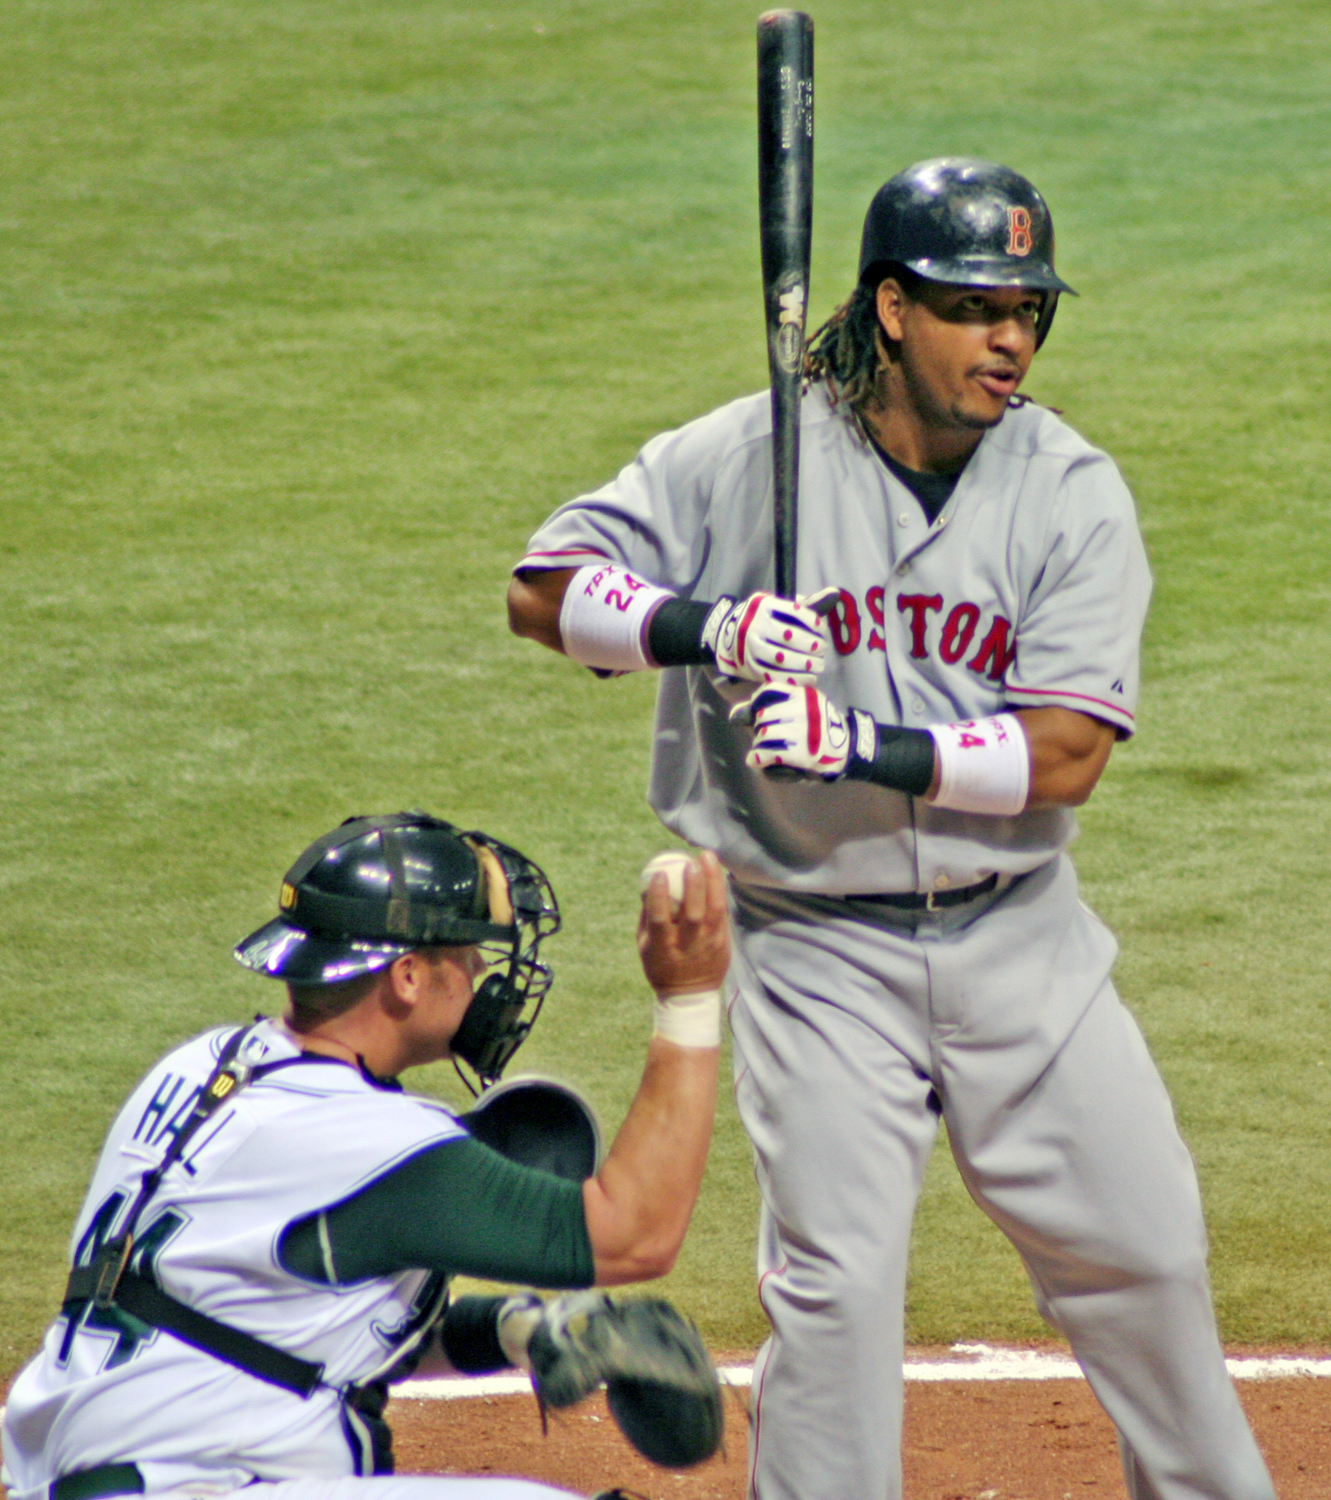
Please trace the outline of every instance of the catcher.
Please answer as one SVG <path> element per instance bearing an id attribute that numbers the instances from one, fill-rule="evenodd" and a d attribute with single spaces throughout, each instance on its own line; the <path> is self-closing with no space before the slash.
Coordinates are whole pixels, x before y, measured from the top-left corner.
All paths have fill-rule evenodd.
<path id="1" fill-rule="evenodd" d="M 600 1167 L 595 1121 L 571 1089 L 514 1081 L 489 1092 L 468 1116 L 401 1090 L 401 1070 L 451 1056 L 492 1085 L 528 1031 L 552 978 L 538 950 L 560 923 L 553 891 L 539 867 L 498 840 L 414 813 L 350 820 L 309 847 L 283 880 L 279 916 L 238 945 L 240 963 L 286 982 L 290 1002 L 282 1019 L 214 1030 L 168 1053 L 136 1088 L 111 1128 L 71 1241 L 73 1268 L 61 1312 L 9 1395 L 4 1428 L 5 1480 L 13 1500 L 71 1500 L 172 1491 L 208 1497 L 242 1488 L 255 1500 L 404 1500 L 407 1491 L 444 1500 L 529 1500 L 562 1492 L 520 1480 L 393 1477 L 385 1405 L 389 1382 L 415 1370 L 526 1368 L 543 1403 L 568 1406 L 602 1384 L 624 1432 L 654 1461 L 681 1466 L 710 1456 L 721 1440 L 720 1389 L 696 1331 L 665 1301 L 612 1301 L 585 1289 L 544 1302 L 532 1295 L 448 1298 L 453 1273 L 561 1290 L 657 1278 L 673 1264 L 692 1210 L 709 1146 L 717 1078 L 720 986 L 729 961 L 729 934 L 720 866 L 710 855 L 686 874 L 682 900 L 673 906 L 664 875 L 649 886 L 637 937 L 645 973 L 656 993 L 656 1028 L 635 1102 Z"/>

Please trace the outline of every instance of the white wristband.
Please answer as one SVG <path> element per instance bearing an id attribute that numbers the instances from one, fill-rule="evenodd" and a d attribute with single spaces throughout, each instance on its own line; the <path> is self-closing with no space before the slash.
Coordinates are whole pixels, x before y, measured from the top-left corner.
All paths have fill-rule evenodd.
<path id="1" fill-rule="evenodd" d="M 682 1047 L 697 1048 L 714 1048 L 719 1046 L 721 1038 L 720 1015 L 721 990 L 717 989 L 698 993 L 657 996 L 654 1015 L 654 1034 Z"/>
<path id="2" fill-rule="evenodd" d="M 646 626 L 659 603 L 674 596 L 668 591 L 641 580 L 629 571 L 608 563 L 591 564 L 578 569 L 569 581 L 562 604 L 559 621 L 560 636 L 567 655 L 585 666 L 604 670 L 635 671 L 653 666 L 646 652 Z"/>
<path id="3" fill-rule="evenodd" d="M 1029 792 L 1030 769 L 1028 745 L 1019 720 L 1011 713 L 976 721 L 929 727 L 935 741 L 939 765 L 939 789 L 932 804 L 953 810 L 1009 817 L 1024 810 Z"/>

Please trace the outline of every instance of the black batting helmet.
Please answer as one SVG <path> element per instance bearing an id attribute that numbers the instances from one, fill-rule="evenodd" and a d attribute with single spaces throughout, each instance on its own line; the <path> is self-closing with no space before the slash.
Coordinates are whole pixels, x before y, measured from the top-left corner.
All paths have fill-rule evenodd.
<path id="1" fill-rule="evenodd" d="M 454 1055 L 469 1063 L 483 1080 L 496 1080 L 530 1029 L 553 977 L 536 956 L 542 940 L 557 930 L 561 919 L 549 880 L 535 864 L 510 846 L 419 811 L 351 819 L 310 845 L 284 876 L 279 899 L 280 914 L 241 942 L 234 953 L 244 966 L 295 985 L 329 985 L 381 970 L 406 953 L 433 946 L 480 945 L 502 968 L 490 973 L 477 990 L 451 1046 Z M 526 1020 L 521 1015 L 529 1001 L 536 1007 Z"/>
<path id="2" fill-rule="evenodd" d="M 999 163 L 956 157 L 922 161 L 897 174 L 881 187 L 870 204 L 864 225 L 860 259 L 860 282 L 872 284 L 890 273 L 890 263 L 901 264 L 928 280 L 952 284 L 982 286 L 1013 286 L 1044 290 L 1046 294 L 1037 326 L 1037 344 L 1042 343 L 1052 322 L 1060 292 L 1077 293 L 1055 273 L 1053 220 L 1042 196 L 1024 176 Z"/>

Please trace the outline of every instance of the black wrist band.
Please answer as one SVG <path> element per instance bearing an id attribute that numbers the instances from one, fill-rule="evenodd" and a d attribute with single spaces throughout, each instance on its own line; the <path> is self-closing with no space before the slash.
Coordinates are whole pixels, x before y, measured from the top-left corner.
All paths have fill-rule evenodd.
<path id="1" fill-rule="evenodd" d="M 450 1303 L 444 1315 L 441 1328 L 441 1348 L 454 1368 L 461 1374 L 483 1374 L 512 1367 L 498 1339 L 498 1314 L 507 1298 L 494 1296 L 463 1296 Z"/>
<path id="2" fill-rule="evenodd" d="M 649 621 L 646 642 L 649 655 L 658 666 L 700 665 L 714 660 L 711 651 L 702 645 L 703 627 L 713 608 L 711 603 L 671 597 L 660 604 Z"/>
<path id="3" fill-rule="evenodd" d="M 935 741 L 928 731 L 876 724 L 876 748 L 871 758 L 861 754 L 859 748 L 862 737 L 856 733 L 856 753 L 852 754 L 844 774 L 846 779 L 867 781 L 919 797 L 926 794 L 932 782 L 935 766 Z"/>

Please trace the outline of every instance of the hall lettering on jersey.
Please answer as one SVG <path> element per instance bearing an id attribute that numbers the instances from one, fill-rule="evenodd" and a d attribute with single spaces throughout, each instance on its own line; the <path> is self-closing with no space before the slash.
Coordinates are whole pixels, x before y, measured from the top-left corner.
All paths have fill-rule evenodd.
<path id="1" fill-rule="evenodd" d="M 203 1089 L 198 1083 L 189 1088 L 185 1076 L 167 1072 L 159 1084 L 136 1125 L 132 1138 L 148 1146 L 158 1145 L 178 1134 Z"/>
<path id="2" fill-rule="evenodd" d="M 909 633 L 911 658 L 927 660 L 933 648 L 945 664 L 953 666 L 964 659 L 967 669 L 1001 683 L 1016 654 L 1016 640 L 1011 621 L 998 612 L 986 621 L 980 606 L 967 600 L 948 607 L 942 594 L 902 594 L 896 597 L 898 616 Z M 854 594 L 844 588 L 827 620 L 836 652 L 847 656 L 860 647 L 868 617 L 867 650 L 886 651 L 886 589 L 875 585 L 866 592 L 862 608 Z"/>

